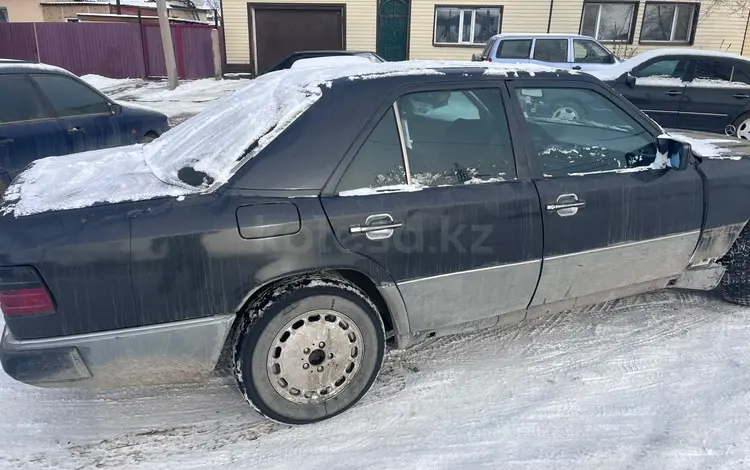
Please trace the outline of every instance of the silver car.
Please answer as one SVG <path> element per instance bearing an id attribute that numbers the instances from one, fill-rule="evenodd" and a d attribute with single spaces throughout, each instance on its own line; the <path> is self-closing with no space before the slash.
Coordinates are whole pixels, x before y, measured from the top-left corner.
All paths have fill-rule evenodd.
<path id="1" fill-rule="evenodd" d="M 587 71 L 600 70 L 619 63 L 620 59 L 602 44 L 592 37 L 572 34 L 530 34 L 498 34 L 489 39 L 482 53 L 472 55 L 472 61 L 485 61 L 505 63 L 529 63 L 556 67 L 561 68 Z"/>

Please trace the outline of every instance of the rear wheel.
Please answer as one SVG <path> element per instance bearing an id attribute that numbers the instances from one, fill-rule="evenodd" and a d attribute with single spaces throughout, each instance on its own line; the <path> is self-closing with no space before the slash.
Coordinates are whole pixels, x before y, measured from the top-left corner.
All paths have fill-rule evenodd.
<path id="1" fill-rule="evenodd" d="M 750 140 L 750 112 L 739 117 L 731 126 L 727 126 L 727 129 L 725 129 L 725 133 L 729 135 L 734 135 L 742 139 Z"/>
<path id="2" fill-rule="evenodd" d="M 313 277 L 287 283 L 268 293 L 253 306 L 252 311 L 241 323 L 234 354 L 234 372 L 240 392 L 253 407 L 268 418 L 287 424 L 307 424 L 333 417 L 354 405 L 372 385 L 381 367 L 385 348 L 385 336 L 382 322 L 375 306 L 364 293 L 354 286 L 338 279 L 323 277 Z"/>
<path id="3" fill-rule="evenodd" d="M 723 262 L 726 266 L 726 270 L 721 282 L 721 290 L 723 298 L 730 302 L 745 306 L 750 306 L 750 231 L 744 229 L 727 255 L 724 257 Z"/>

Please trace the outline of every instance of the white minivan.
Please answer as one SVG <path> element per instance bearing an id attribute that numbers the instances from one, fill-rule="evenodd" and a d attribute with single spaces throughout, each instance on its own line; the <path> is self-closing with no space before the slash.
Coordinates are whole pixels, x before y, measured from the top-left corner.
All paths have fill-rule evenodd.
<path id="1" fill-rule="evenodd" d="M 590 71 L 599 70 L 619 63 L 620 59 L 602 44 L 592 37 L 572 34 L 546 34 L 534 33 L 522 34 L 498 34 L 489 39 L 483 51 L 472 56 L 472 61 L 485 61 L 505 63 L 530 63 L 577 70 Z"/>

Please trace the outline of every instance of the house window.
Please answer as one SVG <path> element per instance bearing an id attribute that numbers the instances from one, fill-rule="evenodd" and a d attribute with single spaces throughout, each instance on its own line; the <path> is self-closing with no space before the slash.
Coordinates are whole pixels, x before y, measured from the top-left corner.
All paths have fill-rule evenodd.
<path id="1" fill-rule="evenodd" d="M 7 8 L 1 7 L 0 8 L 0 23 L 7 22 L 9 22 L 9 17 Z"/>
<path id="2" fill-rule="evenodd" d="M 581 20 L 581 26 L 580 30 L 581 34 L 593 37 L 601 41 L 627 43 L 632 43 L 633 37 L 633 32 L 637 7 L 637 3 L 631 2 L 618 2 L 616 3 L 585 3 Z"/>
<path id="3" fill-rule="evenodd" d="M 462 7 L 437 6 L 435 11 L 434 44 L 450 44 L 483 45 L 494 35 L 499 33 L 502 19 L 502 7 L 474 7 L 468 8 Z"/>
<path id="4" fill-rule="evenodd" d="M 72 23 L 76 22 L 79 22 L 79 19 L 77 18 L 65 18 L 66 22 Z"/>
<path id="5" fill-rule="evenodd" d="M 676 3 L 646 3 L 641 34 L 641 42 L 691 43 L 698 15 L 698 4 Z"/>

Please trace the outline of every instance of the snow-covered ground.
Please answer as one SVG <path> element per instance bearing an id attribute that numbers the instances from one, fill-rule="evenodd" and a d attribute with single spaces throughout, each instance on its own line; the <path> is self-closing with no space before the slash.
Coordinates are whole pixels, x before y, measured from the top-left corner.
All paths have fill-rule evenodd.
<path id="1" fill-rule="evenodd" d="M 214 101 L 248 85 L 249 81 L 245 79 L 225 80 L 204 79 L 188 81 L 181 81 L 176 90 L 169 90 L 166 81 L 147 81 L 140 79 L 113 79 L 96 75 L 86 75 L 81 77 L 85 81 L 110 97 L 126 104 L 131 103 L 152 108 L 165 114 L 169 117 L 170 125 L 174 126 L 182 122 L 189 117 L 202 111 L 211 105 Z"/>
<path id="2" fill-rule="evenodd" d="M 617 468 L 748 468 L 750 457 L 750 310 L 723 302 L 714 295 L 663 291 L 473 334 L 443 338 L 407 351 L 390 353 L 378 382 L 360 405 L 334 419 L 318 424 L 294 428 L 265 422 L 240 399 L 231 381 L 219 379 L 207 384 L 92 392 L 38 389 L 19 384 L 0 374 L 0 468 L 145 468 L 151 469 L 234 468 L 304 468 L 317 469 L 462 468 L 586 469 Z"/>

